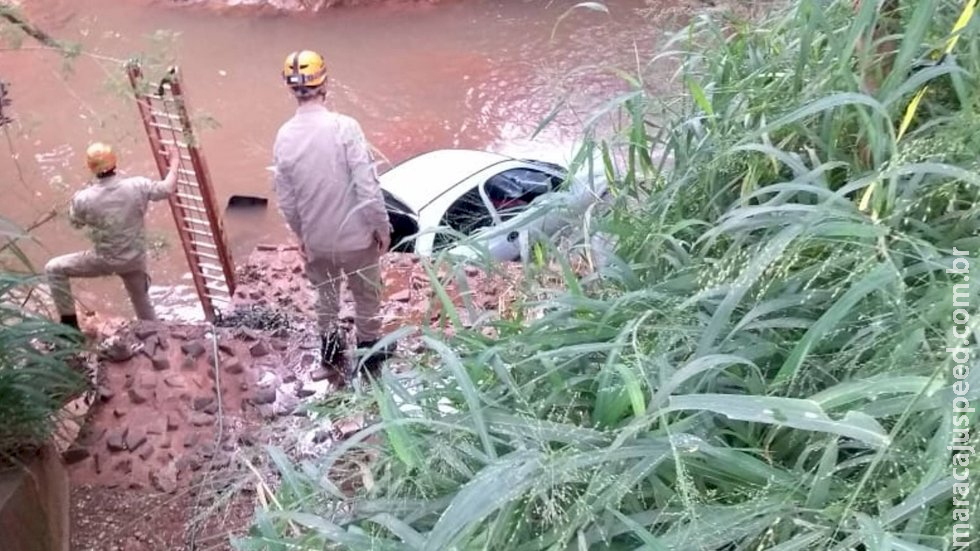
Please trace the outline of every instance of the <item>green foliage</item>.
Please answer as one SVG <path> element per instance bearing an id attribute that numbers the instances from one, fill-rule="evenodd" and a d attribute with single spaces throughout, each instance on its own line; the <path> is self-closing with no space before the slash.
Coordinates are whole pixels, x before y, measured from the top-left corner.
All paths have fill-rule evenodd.
<path id="1" fill-rule="evenodd" d="M 13 232 L 11 224 L 0 218 L 0 236 L 4 245 L 0 251 L 0 420 L 0 465 L 17 459 L 17 455 L 45 444 L 57 428 L 57 415 L 68 399 L 84 388 L 85 382 L 83 375 L 69 367 L 68 363 L 77 351 L 77 332 L 33 313 L 27 307 L 39 290 L 40 281 L 36 276 L 24 275 L 32 270 L 25 257 L 16 244 L 16 239 L 23 236 Z"/>
<path id="2" fill-rule="evenodd" d="M 526 305 L 525 324 L 495 323 L 496 338 L 466 328 L 450 313 L 456 336 L 448 343 L 429 342 L 434 354 L 412 382 L 386 375 L 377 387 L 378 422 L 299 470 L 320 484 L 284 483 L 280 508 L 258 511 L 253 536 L 237 543 L 244 549 L 639 549 L 672 550 L 950 549 L 953 520 L 948 446 L 952 435 L 951 363 L 945 348 L 952 345 L 952 247 L 970 251 L 972 266 L 979 266 L 977 144 L 980 133 L 980 45 L 974 20 L 961 39 L 956 56 L 933 68 L 912 69 L 942 43 L 960 9 L 953 1 L 901 2 L 891 73 L 880 70 L 888 61 L 869 37 L 882 15 L 871 1 L 855 16 L 850 1 L 801 0 L 756 22 L 702 15 L 669 46 L 682 57 L 680 74 L 688 96 L 681 102 L 657 102 L 640 88 L 609 103 L 604 113 L 624 113 L 631 123 L 609 141 L 587 140 L 581 159 L 624 157 L 614 188 L 617 202 L 601 228 L 617 237 L 619 258 L 601 272 L 562 293 L 531 287 L 542 302 Z M 927 82 L 931 88 L 909 133 L 898 141 L 896 129 L 911 96 Z M 345 464 L 358 454 L 374 456 L 368 477 L 344 478 Z M 980 371 L 970 371 L 970 400 L 980 401 Z M 660 154 L 672 165 L 661 171 Z M 971 292 L 971 313 L 980 297 Z"/>

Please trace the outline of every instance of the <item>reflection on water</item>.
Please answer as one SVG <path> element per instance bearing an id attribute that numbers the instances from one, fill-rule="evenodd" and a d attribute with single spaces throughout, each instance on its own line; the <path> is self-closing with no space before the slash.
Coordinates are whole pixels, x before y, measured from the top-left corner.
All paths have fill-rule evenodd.
<path id="1" fill-rule="evenodd" d="M 592 105 L 628 86 L 607 67 L 635 70 L 637 45 L 642 52 L 655 38 L 636 11 L 649 8 L 649 0 L 612 0 L 609 15 L 582 10 L 553 27 L 568 3 L 469 0 L 416 9 L 373 7 L 329 10 L 321 15 L 296 17 L 225 15 L 136 0 L 33 0 L 24 4 L 27 14 L 54 36 L 81 43 L 87 53 L 66 74 L 57 55 L 36 49 L 0 52 L 0 76 L 9 82 L 15 124 L 10 127 L 13 148 L 25 177 L 22 184 L 12 157 L 0 155 L 0 184 L 9 200 L 0 207 L 0 214 L 24 226 L 54 206 L 62 207 L 87 176 L 80 153 L 85 144 L 96 139 L 116 143 L 123 170 L 131 175 L 155 172 L 134 104 L 126 98 L 126 84 L 120 61 L 140 52 L 149 61 L 177 61 L 184 73 L 190 107 L 200 121 L 215 120 L 219 126 L 198 129 L 221 206 L 234 194 L 269 197 L 269 208 L 227 215 L 225 222 L 234 256 L 241 261 L 256 244 L 281 242 L 291 237 L 277 212 L 268 167 L 276 129 L 292 114 L 293 102 L 278 78 L 282 60 L 289 51 L 308 47 L 325 53 L 331 76 L 330 105 L 358 119 L 382 158 L 393 164 L 427 150 L 452 147 L 485 149 L 554 161 L 569 160 L 578 126 Z M 155 203 L 148 218 L 151 235 L 160 235 L 161 247 L 150 264 L 156 286 L 181 286 L 187 267 L 166 204 Z M 25 247 L 37 266 L 51 256 L 87 247 L 81 233 L 70 229 L 64 216 L 37 230 L 38 243 Z M 109 280 L 79 283 L 77 287 L 101 313 L 131 315 L 119 281 Z M 570 105 L 535 141 L 529 137 L 560 97 Z"/>

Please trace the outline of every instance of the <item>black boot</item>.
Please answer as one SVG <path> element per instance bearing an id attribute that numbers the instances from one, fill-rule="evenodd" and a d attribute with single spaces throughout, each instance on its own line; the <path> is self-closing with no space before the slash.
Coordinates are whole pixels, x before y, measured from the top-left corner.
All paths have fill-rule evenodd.
<path id="1" fill-rule="evenodd" d="M 394 354 L 395 345 L 393 343 L 387 345 L 372 353 L 369 351 L 376 346 L 379 341 L 379 339 L 368 341 L 363 341 L 358 343 L 357 348 L 364 351 L 364 353 L 369 355 L 363 359 L 361 364 L 365 370 L 373 375 L 377 375 L 384 363 L 390 359 Z"/>
<path id="2" fill-rule="evenodd" d="M 81 332 L 78 320 L 77 315 L 61 315 L 59 320 L 61 325 L 68 329 L 63 332 L 60 336 L 63 345 L 71 349 L 82 348 L 85 344 L 86 340 L 85 335 Z"/>
<path id="3" fill-rule="evenodd" d="M 69 327 L 77 331 L 80 329 L 77 315 L 60 315 L 60 323 Z"/>
<path id="4" fill-rule="evenodd" d="M 334 332 L 330 334 L 321 336 L 321 363 L 322 367 L 338 368 L 343 359 L 345 348 L 345 340 L 340 332 Z"/>

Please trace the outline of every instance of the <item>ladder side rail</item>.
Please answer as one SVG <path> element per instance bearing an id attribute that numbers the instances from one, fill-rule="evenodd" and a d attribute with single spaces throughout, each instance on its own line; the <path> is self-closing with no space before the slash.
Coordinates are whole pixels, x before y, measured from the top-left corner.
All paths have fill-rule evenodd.
<path id="1" fill-rule="evenodd" d="M 236 283 L 236 276 L 221 218 L 217 215 L 218 211 L 214 192 L 209 171 L 200 148 L 194 135 L 184 96 L 184 89 L 179 75 L 175 73 L 171 83 L 171 93 L 174 98 L 184 131 L 187 148 L 196 177 L 200 193 L 204 202 L 208 218 L 212 226 L 213 238 L 216 244 L 230 295 L 234 294 Z"/>
<path id="2" fill-rule="evenodd" d="M 142 71 L 138 64 L 132 63 L 128 67 L 128 73 L 142 121 L 150 142 L 152 155 L 159 172 L 161 179 L 165 178 L 168 171 L 167 162 L 163 155 L 163 136 L 159 125 L 154 125 L 153 107 L 151 98 L 146 97 L 142 91 L 143 77 Z M 214 316 L 213 309 L 207 288 L 206 282 L 200 272 L 196 251 L 189 233 L 185 231 L 182 218 L 183 206 L 176 194 L 171 194 L 169 202 L 177 230 L 194 283 L 196 289 L 199 296 L 206 319 L 212 321 Z M 177 154 L 181 155 L 178 149 Z"/>

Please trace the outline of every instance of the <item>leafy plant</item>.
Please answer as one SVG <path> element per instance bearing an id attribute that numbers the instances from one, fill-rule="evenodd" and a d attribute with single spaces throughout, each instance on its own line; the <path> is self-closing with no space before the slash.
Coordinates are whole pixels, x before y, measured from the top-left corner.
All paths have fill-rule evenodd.
<path id="1" fill-rule="evenodd" d="M 30 274 L 31 267 L 15 241 L 25 236 L 10 230 L 14 226 L 0 218 L 0 236 L 5 244 L 0 252 L 0 420 L 0 465 L 18 459 L 21 455 L 45 444 L 57 428 L 58 413 L 70 398 L 85 387 L 84 376 L 69 366 L 69 361 L 77 352 L 77 332 L 30 311 L 29 306 L 35 304 L 32 298 L 41 282 L 39 278 Z"/>
<path id="2" fill-rule="evenodd" d="M 586 139 L 580 162 L 599 156 L 615 179 L 616 205 L 600 226 L 618 242 L 618 258 L 583 282 L 566 276 L 565 290 L 530 286 L 522 323 L 498 321 L 495 339 L 453 321 L 455 338 L 427 337 L 434 355 L 411 382 L 386 374 L 377 387 L 378 421 L 315 462 L 284 466 L 278 507 L 258 511 L 251 537 L 238 542 L 240 549 L 638 549 L 670 550 L 951 549 L 954 522 L 948 446 L 953 436 L 950 344 L 953 308 L 952 249 L 980 252 L 975 140 L 980 134 L 980 47 L 975 19 L 962 34 L 956 56 L 932 67 L 920 67 L 945 40 L 960 7 L 948 0 L 904 2 L 884 15 L 875 4 L 802 0 L 752 21 L 712 14 L 701 16 L 667 46 L 680 60 L 679 79 L 688 93 L 678 101 L 657 101 L 642 86 L 611 102 L 607 112 L 627 117 L 623 133 L 606 140 Z M 869 38 L 884 16 L 900 18 L 892 52 Z M 931 87 L 906 135 L 896 132 L 912 96 L 927 83 Z M 376 458 L 360 471 L 343 468 L 357 453 Z M 980 373 L 972 370 L 969 400 L 980 400 Z"/>

